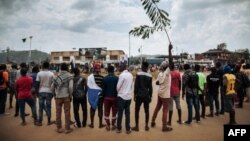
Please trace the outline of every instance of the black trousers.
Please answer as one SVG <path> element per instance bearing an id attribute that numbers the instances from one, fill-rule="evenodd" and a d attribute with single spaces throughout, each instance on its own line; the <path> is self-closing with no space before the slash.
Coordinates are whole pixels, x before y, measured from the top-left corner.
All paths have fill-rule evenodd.
<path id="1" fill-rule="evenodd" d="M 7 99 L 7 90 L 5 87 L 4 89 L 0 89 L 0 114 L 4 114 L 5 112 L 6 103 Z"/>
<path id="2" fill-rule="evenodd" d="M 99 98 L 98 101 L 98 110 L 99 124 L 102 124 L 103 112 L 103 98 Z M 94 117 L 96 109 L 93 109 L 91 106 L 90 110 L 91 124 L 95 123 L 94 122 Z"/>
<path id="3" fill-rule="evenodd" d="M 83 116 L 82 125 L 85 126 L 86 126 L 87 118 L 87 100 L 86 96 L 82 98 L 75 98 L 74 96 L 73 101 L 74 117 L 77 125 L 80 126 L 81 124 L 79 114 L 80 105 L 82 109 L 82 118 Z"/>
<path id="4" fill-rule="evenodd" d="M 149 103 L 150 103 L 149 101 L 144 99 L 144 98 L 137 97 L 135 103 L 135 121 L 137 128 L 139 124 L 139 118 L 140 108 L 143 102 L 144 107 L 145 117 L 145 124 L 148 125 L 149 119 Z"/>

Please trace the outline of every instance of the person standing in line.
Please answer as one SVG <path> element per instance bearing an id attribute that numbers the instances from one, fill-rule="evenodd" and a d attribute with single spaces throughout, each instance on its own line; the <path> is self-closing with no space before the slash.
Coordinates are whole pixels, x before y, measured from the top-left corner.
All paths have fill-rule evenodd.
<path id="1" fill-rule="evenodd" d="M 93 70 L 94 71 L 93 74 L 89 75 L 88 78 L 87 82 L 88 90 L 88 97 L 90 104 L 90 114 L 91 122 L 89 126 L 90 128 L 94 128 L 94 119 L 96 108 L 98 108 L 99 125 L 99 129 L 100 128 L 106 127 L 105 126 L 102 121 L 103 119 L 103 95 L 102 91 L 103 87 L 103 77 L 101 74 L 100 76 L 101 66 L 99 63 L 94 63 Z"/>
<path id="2" fill-rule="evenodd" d="M 235 73 L 237 85 L 236 84 L 236 89 L 237 95 L 239 99 L 239 104 L 238 102 L 237 108 L 243 108 L 243 104 L 246 90 L 249 84 L 248 84 L 249 82 L 247 81 L 249 81 L 247 76 L 241 71 L 240 72 L 241 66 L 240 64 L 239 64 L 235 66 Z"/>
<path id="3" fill-rule="evenodd" d="M 51 89 L 54 93 L 55 91 L 56 110 L 56 118 L 57 132 L 60 133 L 64 132 L 64 130 L 62 128 L 62 123 L 61 119 L 62 107 L 64 107 L 65 119 L 65 127 L 66 131 L 65 132 L 66 134 L 72 132 L 73 130 L 74 129 L 70 128 L 70 108 L 73 90 L 73 77 L 68 71 L 68 67 L 66 63 L 62 63 L 61 66 L 61 71 L 53 80 L 53 82 L 51 86 Z"/>
<path id="4" fill-rule="evenodd" d="M 171 98 L 170 96 L 171 82 L 171 77 L 169 65 L 173 65 L 173 62 L 172 55 L 171 51 L 173 47 L 171 43 L 169 46 L 169 62 L 165 61 L 162 62 L 160 68 L 161 72 L 159 74 L 157 78 L 156 84 L 159 85 L 158 93 L 158 97 L 157 104 L 154 111 L 152 118 L 151 125 L 151 127 L 155 127 L 156 125 L 155 121 L 158 113 L 160 111 L 161 107 L 163 107 L 162 114 L 162 131 L 164 132 L 168 132 L 173 130 L 173 128 L 167 126 L 167 118 L 169 102 Z"/>
<path id="5" fill-rule="evenodd" d="M 130 120 L 130 107 L 132 95 L 132 91 L 133 77 L 132 75 L 127 69 L 127 65 L 123 63 L 121 63 L 119 67 L 120 72 L 122 72 L 119 76 L 117 87 L 118 97 L 118 102 L 117 100 L 118 107 L 118 111 L 117 128 L 117 133 L 121 133 L 122 125 L 121 126 L 122 122 L 123 111 L 125 110 L 125 116 L 126 120 L 125 121 L 126 129 L 126 133 L 129 134 L 131 133 Z"/>
<path id="6" fill-rule="evenodd" d="M 32 78 L 26 75 L 28 70 L 26 67 L 22 67 L 20 73 L 21 73 L 21 77 L 18 78 L 15 83 L 16 84 L 15 86 L 18 93 L 18 102 L 20 109 L 20 116 L 22 120 L 22 124 L 20 124 L 24 126 L 26 125 L 25 114 L 25 103 L 27 103 L 30 107 L 32 112 L 32 116 L 34 119 L 34 125 L 39 126 L 43 125 L 37 120 L 37 114 L 35 109 L 34 100 L 32 96 L 31 90 L 32 86 Z"/>
<path id="7" fill-rule="evenodd" d="M 46 108 L 47 114 L 47 125 L 51 125 L 55 123 L 55 121 L 51 121 L 51 103 L 53 96 L 51 88 L 51 86 L 54 76 L 55 75 L 51 72 L 49 70 L 50 65 L 49 62 L 44 62 L 42 71 L 40 71 L 37 75 L 36 81 L 37 85 L 37 88 L 36 88 L 39 94 L 39 122 L 42 123 L 43 119 L 43 110 Z M 45 108 L 44 105 L 46 106 Z M 43 103 L 45 102 L 45 104 Z"/>
<path id="8" fill-rule="evenodd" d="M 17 76 L 17 66 L 16 64 L 12 64 L 11 68 L 12 68 L 9 74 L 9 94 L 10 92 L 9 101 L 9 109 L 13 108 L 12 104 L 13 98 L 14 95 L 15 97 L 16 93 L 15 87 L 15 83 Z M 17 99 L 16 100 L 17 102 Z"/>
<path id="9" fill-rule="evenodd" d="M 114 67 L 112 66 L 108 66 L 108 75 L 104 77 L 103 83 L 103 87 L 104 105 L 104 117 L 106 121 L 106 130 L 109 131 L 110 129 L 114 130 L 116 129 L 116 123 L 117 105 L 117 92 L 116 87 L 118 82 L 118 78 L 114 73 Z M 111 123 L 109 117 L 111 108 L 112 110 L 112 118 Z M 112 126 L 111 128 L 110 128 L 111 124 Z"/>
<path id="10" fill-rule="evenodd" d="M 5 109 L 7 98 L 7 90 L 9 86 L 8 87 L 9 81 L 8 83 L 9 79 L 8 81 L 9 77 L 9 75 L 6 69 L 7 69 L 7 68 L 6 64 L 1 64 L 0 67 L 0 114 L 1 116 L 5 115 L 9 115 L 9 113 L 7 113 L 6 114 Z"/>
<path id="11" fill-rule="evenodd" d="M 87 83 L 85 78 L 80 75 L 80 71 L 79 68 L 74 68 L 74 74 L 73 83 L 74 81 L 73 88 L 73 103 L 74 115 L 76 123 L 76 127 L 80 128 L 82 127 L 86 127 L 87 119 L 87 96 L 86 98 L 87 90 Z M 82 110 L 82 114 L 83 118 L 82 123 L 80 122 L 79 113 L 79 106 L 81 106 Z"/>
<path id="12" fill-rule="evenodd" d="M 37 112 L 37 105 L 36 107 L 37 102 L 38 92 L 36 90 L 36 78 L 39 71 L 39 66 L 37 65 L 33 67 L 32 70 L 31 76 L 32 78 L 32 83 L 33 81 L 32 86 L 32 94 L 34 101 L 35 104 L 34 105 Z"/>
<path id="13" fill-rule="evenodd" d="M 149 66 L 148 62 L 143 62 L 142 65 L 142 71 L 137 73 L 134 86 L 134 92 L 135 110 L 135 127 L 132 128 L 132 130 L 137 131 L 139 131 L 139 113 L 142 102 L 144 104 L 145 118 L 145 130 L 148 131 L 149 129 L 148 123 L 149 121 L 149 107 L 150 101 L 151 103 L 153 89 L 152 84 L 152 75 L 148 73 L 148 66 Z"/>
<path id="14" fill-rule="evenodd" d="M 228 112 L 229 114 L 229 123 L 227 124 L 237 124 L 235 118 L 235 113 L 234 98 L 236 94 L 235 88 L 236 86 L 236 77 L 233 73 L 232 75 L 231 67 L 229 65 L 225 65 L 224 68 L 224 72 L 225 74 L 223 76 L 223 86 L 225 93 L 224 100 L 224 104 L 225 112 Z"/>
<path id="15" fill-rule="evenodd" d="M 200 123 L 200 114 L 198 104 L 199 104 L 198 97 L 198 90 L 199 84 L 198 84 L 199 79 L 197 74 L 195 73 L 197 72 L 192 71 L 189 64 L 185 64 L 184 67 L 185 72 L 184 73 L 182 79 L 182 98 L 183 100 L 186 95 L 186 99 L 188 111 L 188 119 L 184 122 L 186 125 L 190 125 L 192 123 L 193 107 L 194 105 L 195 112 L 196 123 Z"/>
<path id="16" fill-rule="evenodd" d="M 200 104 L 199 103 L 198 106 L 200 110 L 200 106 L 201 104 L 201 116 L 204 120 L 205 118 L 205 112 L 206 108 L 205 103 L 205 98 L 206 82 L 206 78 L 205 74 L 200 71 L 200 65 L 195 65 L 194 69 L 197 74 L 199 79 L 198 82 L 199 86 L 198 87 L 198 100 Z"/>
<path id="17" fill-rule="evenodd" d="M 220 103 L 221 107 L 220 114 L 223 115 L 224 115 L 225 110 L 224 109 L 224 98 L 225 94 L 223 86 L 223 78 L 224 72 L 223 67 L 220 62 L 218 62 L 216 63 L 217 75 L 219 75 L 220 79 L 220 83 L 221 81 L 220 86 Z"/>
<path id="18" fill-rule="evenodd" d="M 214 115 L 214 101 L 215 103 L 216 112 L 215 115 L 218 116 L 219 116 L 219 101 L 218 97 L 219 93 L 219 88 L 221 81 L 220 83 L 220 78 L 218 74 L 216 72 L 216 68 L 212 67 L 214 68 L 211 68 L 211 75 L 210 73 L 207 77 L 207 87 L 206 91 L 207 91 L 209 97 L 210 113 L 210 114 L 206 116 L 209 117 L 213 117 Z"/>
<path id="19" fill-rule="evenodd" d="M 245 102 L 249 103 L 250 101 L 250 64 L 246 64 L 244 69 L 243 72 L 248 78 L 248 84 L 246 90 L 246 98 Z"/>
<path id="20" fill-rule="evenodd" d="M 178 118 L 179 118 L 177 122 L 177 123 L 182 124 L 182 112 L 180 102 L 180 98 L 181 82 L 181 76 L 179 71 L 174 68 L 174 64 L 170 67 L 171 73 L 170 71 L 171 77 L 171 92 L 170 90 L 171 97 L 169 109 L 169 116 L 168 125 L 172 126 L 171 125 L 173 110 L 173 102 L 175 101 L 176 106 L 178 114 Z"/>

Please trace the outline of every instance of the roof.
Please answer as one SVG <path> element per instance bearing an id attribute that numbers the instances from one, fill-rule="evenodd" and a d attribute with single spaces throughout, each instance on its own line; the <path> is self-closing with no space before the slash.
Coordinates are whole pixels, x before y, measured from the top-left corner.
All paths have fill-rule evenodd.
<path id="1" fill-rule="evenodd" d="M 218 49 L 211 49 L 201 54 L 207 54 L 220 53 L 231 53 L 229 50 L 225 49 L 222 50 Z"/>

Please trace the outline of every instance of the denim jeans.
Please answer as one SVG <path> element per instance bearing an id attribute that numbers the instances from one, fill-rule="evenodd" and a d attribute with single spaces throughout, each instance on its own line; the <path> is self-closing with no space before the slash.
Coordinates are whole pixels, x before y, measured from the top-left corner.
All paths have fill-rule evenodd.
<path id="1" fill-rule="evenodd" d="M 120 130 L 122 129 L 121 122 L 122 124 L 122 119 L 124 109 L 125 111 L 125 119 L 126 117 L 125 123 L 126 127 L 126 131 L 129 131 L 130 129 L 130 108 L 131 100 L 125 100 L 120 97 L 118 97 L 118 114 L 117 125 L 117 129 Z"/>
<path id="2" fill-rule="evenodd" d="M 41 92 L 43 93 L 39 93 L 39 122 L 42 122 L 43 120 L 43 110 L 46 108 L 48 120 L 48 122 L 50 122 L 51 116 L 51 101 L 53 97 L 52 93 L 47 93 Z M 44 106 L 45 104 L 45 108 Z"/>
<path id="3" fill-rule="evenodd" d="M 219 106 L 218 93 L 214 92 L 209 92 L 209 97 L 210 111 L 212 114 L 214 111 L 214 101 L 215 103 L 216 112 L 219 113 Z"/>
<path id="4" fill-rule="evenodd" d="M 195 116 L 197 121 L 200 121 L 200 114 L 198 104 L 198 97 L 197 95 L 187 94 L 186 99 L 187 104 L 188 108 L 188 122 L 192 122 L 193 107 L 191 106 L 194 106 L 195 112 Z"/>
<path id="5" fill-rule="evenodd" d="M 34 99 L 32 98 L 28 99 L 18 99 L 18 101 L 20 112 L 20 116 L 24 123 L 25 119 L 25 103 L 26 103 L 30 106 L 32 113 L 32 115 L 35 121 L 37 120 L 37 115 L 35 107 Z"/>

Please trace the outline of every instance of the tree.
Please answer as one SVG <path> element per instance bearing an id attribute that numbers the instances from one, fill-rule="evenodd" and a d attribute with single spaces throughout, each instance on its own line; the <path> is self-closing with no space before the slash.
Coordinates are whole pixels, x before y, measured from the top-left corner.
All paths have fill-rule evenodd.
<path id="1" fill-rule="evenodd" d="M 217 45 L 217 49 L 221 50 L 225 50 L 227 46 L 227 44 L 225 43 L 221 43 Z"/>
<path id="2" fill-rule="evenodd" d="M 160 31 L 164 30 L 167 35 L 170 44 L 171 42 L 168 33 L 166 29 L 167 26 L 170 26 L 170 19 L 168 18 L 169 14 L 165 11 L 161 9 L 159 9 L 158 5 L 157 7 L 157 3 L 161 0 L 141 0 L 142 4 L 143 7 L 146 12 L 146 13 L 149 17 L 152 23 L 152 26 L 144 25 L 137 27 L 136 27 L 128 33 L 131 34 L 135 36 L 140 37 L 140 35 L 142 39 L 144 39 L 149 38 L 150 34 L 152 34 L 156 31 Z"/>

